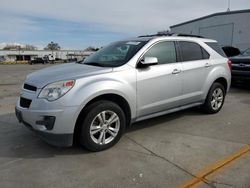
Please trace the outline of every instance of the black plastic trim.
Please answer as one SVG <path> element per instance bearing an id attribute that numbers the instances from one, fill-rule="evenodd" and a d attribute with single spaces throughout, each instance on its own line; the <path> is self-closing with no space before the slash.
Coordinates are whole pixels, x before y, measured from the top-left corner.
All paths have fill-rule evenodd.
<path id="1" fill-rule="evenodd" d="M 31 104 L 32 100 L 26 98 L 20 97 L 20 106 L 24 108 L 29 108 Z"/>
<path id="2" fill-rule="evenodd" d="M 34 91 L 34 92 L 37 91 L 37 87 L 30 85 L 25 83 L 23 87 L 23 88 L 27 90 Z"/>

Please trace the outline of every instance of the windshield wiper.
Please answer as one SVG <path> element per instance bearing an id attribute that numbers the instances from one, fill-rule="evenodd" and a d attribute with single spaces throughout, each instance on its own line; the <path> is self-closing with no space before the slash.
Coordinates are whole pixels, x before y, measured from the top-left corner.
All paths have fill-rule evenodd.
<path id="1" fill-rule="evenodd" d="M 82 63 L 84 64 L 93 66 L 97 66 L 104 67 L 104 65 L 100 63 L 96 62 L 89 62 L 87 63 Z"/>
<path id="2" fill-rule="evenodd" d="M 83 64 L 83 60 L 79 60 L 79 61 L 74 62 L 78 64 Z"/>

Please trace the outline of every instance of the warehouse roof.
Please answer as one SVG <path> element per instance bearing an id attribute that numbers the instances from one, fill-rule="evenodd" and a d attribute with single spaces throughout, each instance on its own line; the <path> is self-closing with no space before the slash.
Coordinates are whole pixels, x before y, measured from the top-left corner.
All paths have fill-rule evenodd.
<path id="1" fill-rule="evenodd" d="M 245 9 L 245 10 L 229 11 L 216 13 L 212 14 L 202 17 L 188 21 L 178 24 L 177 24 L 169 27 L 172 28 L 177 27 L 183 25 L 197 21 L 212 17 L 216 16 L 229 15 L 233 14 L 246 13 L 250 13 L 250 9 Z"/>

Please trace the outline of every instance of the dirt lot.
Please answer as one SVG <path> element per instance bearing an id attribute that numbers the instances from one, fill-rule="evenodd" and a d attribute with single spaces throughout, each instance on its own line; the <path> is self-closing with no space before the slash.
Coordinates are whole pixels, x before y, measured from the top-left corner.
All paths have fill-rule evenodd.
<path id="1" fill-rule="evenodd" d="M 0 72 L 0 163 L 0 187 L 77 187 L 178 187 L 196 186 L 201 187 L 250 187 L 250 88 L 239 86 L 232 88 L 227 96 L 224 107 L 220 113 L 213 115 L 205 115 L 195 108 L 141 122 L 130 127 L 119 143 L 109 150 L 97 153 L 91 153 L 78 146 L 67 148 L 58 148 L 48 145 L 22 125 L 17 122 L 14 113 L 14 105 L 22 83 L 28 73 L 43 67 L 45 65 L 0 65 Z"/>

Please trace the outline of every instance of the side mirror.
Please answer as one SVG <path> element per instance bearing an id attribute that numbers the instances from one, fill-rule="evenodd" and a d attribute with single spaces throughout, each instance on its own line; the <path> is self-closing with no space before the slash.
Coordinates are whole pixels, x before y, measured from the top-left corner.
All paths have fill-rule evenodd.
<path id="1" fill-rule="evenodd" d="M 140 61 L 141 65 L 146 66 L 154 65 L 158 64 L 158 59 L 155 57 L 146 57 Z"/>

